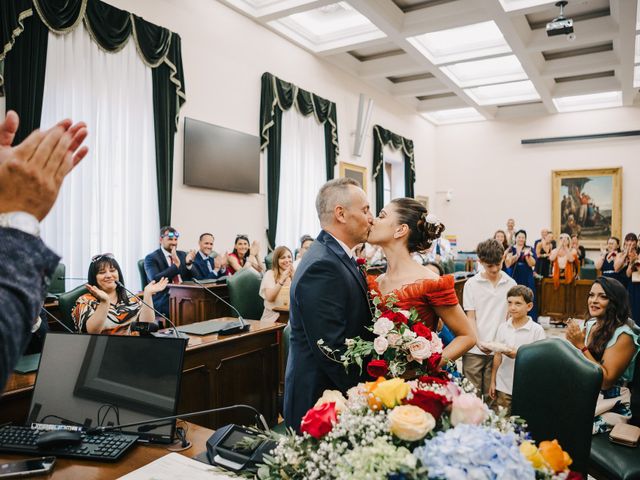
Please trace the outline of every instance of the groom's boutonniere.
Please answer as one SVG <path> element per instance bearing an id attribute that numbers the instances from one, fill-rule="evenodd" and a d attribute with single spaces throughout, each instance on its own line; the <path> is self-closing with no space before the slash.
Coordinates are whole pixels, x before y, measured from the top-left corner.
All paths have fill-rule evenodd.
<path id="1" fill-rule="evenodd" d="M 367 274 L 367 272 L 366 259 L 358 257 L 356 260 L 357 265 L 361 273 L 365 278 Z"/>

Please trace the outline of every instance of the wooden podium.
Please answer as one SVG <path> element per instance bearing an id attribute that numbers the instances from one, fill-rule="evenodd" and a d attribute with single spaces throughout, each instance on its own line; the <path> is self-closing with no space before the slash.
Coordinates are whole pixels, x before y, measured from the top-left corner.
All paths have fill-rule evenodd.
<path id="1" fill-rule="evenodd" d="M 230 308 L 210 293 L 207 288 L 228 302 L 229 298 L 228 290 L 226 284 L 209 284 L 205 287 L 191 282 L 185 282 L 181 284 L 168 284 L 170 298 L 169 302 L 170 314 L 170 318 L 177 326 L 184 325 L 211 319 L 231 316 L 232 312 Z"/>

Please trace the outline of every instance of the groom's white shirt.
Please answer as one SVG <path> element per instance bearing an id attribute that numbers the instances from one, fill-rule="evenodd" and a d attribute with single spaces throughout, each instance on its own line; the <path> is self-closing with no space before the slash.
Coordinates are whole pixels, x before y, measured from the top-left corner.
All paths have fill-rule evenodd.
<path id="1" fill-rule="evenodd" d="M 354 254 L 352 250 L 343 242 L 334 236 L 329 232 L 326 232 L 331 236 L 332 236 L 344 250 L 350 259 L 354 258 Z"/>

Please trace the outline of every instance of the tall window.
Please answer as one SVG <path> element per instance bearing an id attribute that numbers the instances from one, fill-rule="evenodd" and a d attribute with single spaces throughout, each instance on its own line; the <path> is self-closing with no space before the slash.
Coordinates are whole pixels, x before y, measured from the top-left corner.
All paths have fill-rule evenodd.
<path id="1" fill-rule="evenodd" d="M 384 167 L 383 172 L 384 205 L 388 204 L 392 199 L 405 196 L 404 173 L 404 158 L 401 150 L 393 150 L 388 146 L 383 146 Z"/>

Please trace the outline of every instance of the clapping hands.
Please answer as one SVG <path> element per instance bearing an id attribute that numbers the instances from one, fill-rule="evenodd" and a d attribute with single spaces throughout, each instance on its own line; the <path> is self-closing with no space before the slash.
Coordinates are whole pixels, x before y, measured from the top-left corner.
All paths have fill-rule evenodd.
<path id="1" fill-rule="evenodd" d="M 149 294 L 153 295 L 162 291 L 166 288 L 169 282 L 167 277 L 162 277 L 159 282 L 151 281 L 144 289 L 145 294 L 149 293 Z"/>
<path id="2" fill-rule="evenodd" d="M 108 303 L 110 302 L 110 298 L 108 294 L 102 290 L 97 287 L 93 286 L 89 284 L 85 284 L 85 286 L 91 295 L 92 295 L 101 303 Z"/>
<path id="3" fill-rule="evenodd" d="M 576 348 L 581 349 L 585 346 L 585 333 L 580 327 L 575 320 L 569 319 L 567 322 L 567 329 L 565 335 L 567 340 L 575 346 Z"/>

